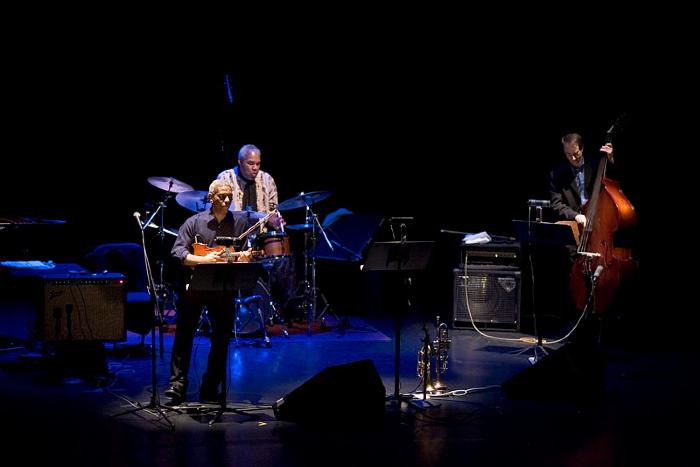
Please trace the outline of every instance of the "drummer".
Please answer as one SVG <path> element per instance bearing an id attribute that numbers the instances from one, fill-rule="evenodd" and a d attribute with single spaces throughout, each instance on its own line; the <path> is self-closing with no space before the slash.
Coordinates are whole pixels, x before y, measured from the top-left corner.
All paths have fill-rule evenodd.
<path id="1" fill-rule="evenodd" d="M 233 186 L 233 200 L 230 210 L 248 212 L 249 224 L 253 224 L 266 214 L 275 211 L 279 202 L 277 187 L 273 177 L 267 172 L 261 170 L 261 150 L 253 144 L 246 144 L 241 147 L 238 153 L 237 164 L 234 168 L 222 171 L 216 178 L 226 181 Z M 274 269 L 271 273 L 271 293 L 279 305 L 285 304 L 295 293 L 295 266 L 288 256 L 275 258 Z M 284 231 L 284 221 L 280 213 L 272 215 L 261 231 Z M 249 246 L 255 247 L 255 235 L 248 236 Z M 258 249 L 264 246 L 258 244 Z"/>
<path id="2" fill-rule="evenodd" d="M 260 169 L 261 165 L 261 150 L 253 144 L 247 144 L 242 146 L 238 153 L 237 166 L 223 171 L 216 178 L 226 181 L 233 186 L 233 200 L 230 210 L 235 211 L 247 211 L 255 213 L 269 213 L 275 210 L 278 204 L 278 195 L 276 183 L 270 174 Z M 284 223 L 283 218 L 278 213 L 268 219 L 267 227 L 276 230 L 281 230 Z M 257 221 L 256 217 L 250 216 L 251 223 Z"/>

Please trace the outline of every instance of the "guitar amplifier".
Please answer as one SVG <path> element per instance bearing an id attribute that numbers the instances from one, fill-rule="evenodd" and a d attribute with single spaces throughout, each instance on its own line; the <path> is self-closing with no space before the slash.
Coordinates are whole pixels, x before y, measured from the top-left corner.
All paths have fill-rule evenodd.
<path id="1" fill-rule="evenodd" d="M 463 268 L 454 268 L 453 305 L 453 327 L 458 328 L 471 328 L 473 322 L 476 327 L 482 329 L 496 329 L 520 331 L 520 321 L 521 275 L 520 268 L 513 266 L 481 264 L 477 265 L 468 265 L 466 274 Z"/>
<path id="2" fill-rule="evenodd" d="M 125 306 L 126 300 L 125 277 L 118 273 L 103 273 L 99 274 L 40 274 L 43 299 L 38 305 L 35 321 L 35 338 L 47 342 L 70 341 L 122 341 L 126 339 L 125 318 Z"/>
<path id="3" fill-rule="evenodd" d="M 460 266 L 463 266 L 466 261 L 469 264 L 480 264 L 497 265 L 516 266 L 520 264 L 521 258 L 521 250 L 520 243 L 516 241 L 510 241 L 506 242 L 496 242 L 483 244 L 465 245 L 461 245 L 461 259 Z"/>

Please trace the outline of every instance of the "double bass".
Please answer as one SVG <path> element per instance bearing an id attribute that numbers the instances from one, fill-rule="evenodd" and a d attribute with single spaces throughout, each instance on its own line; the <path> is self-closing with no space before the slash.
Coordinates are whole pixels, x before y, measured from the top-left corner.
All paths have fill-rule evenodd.
<path id="1" fill-rule="evenodd" d="M 606 177 L 608 157 L 603 156 L 600 160 L 591 197 L 583 209 L 587 222 L 582 231 L 576 257 L 570 275 L 570 290 L 573 301 L 579 310 L 584 310 L 591 299 L 593 306 L 592 313 L 602 313 L 610 309 L 614 302 L 621 284 L 629 279 L 637 268 L 629 247 L 614 244 L 614 238 L 625 231 L 633 229 L 636 224 L 636 216 L 634 207 L 621 191 L 619 183 Z M 611 143 L 614 130 L 620 119 L 607 131 L 605 144 Z"/>

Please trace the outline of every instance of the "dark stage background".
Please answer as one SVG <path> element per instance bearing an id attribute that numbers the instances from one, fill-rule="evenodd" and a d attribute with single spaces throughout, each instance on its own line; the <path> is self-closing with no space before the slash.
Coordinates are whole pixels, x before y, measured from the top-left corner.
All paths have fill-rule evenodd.
<path id="1" fill-rule="evenodd" d="M 564 159 L 559 140 L 567 131 L 583 134 L 588 154 L 596 152 L 613 120 L 625 111 L 629 117 L 623 132 L 615 137 L 617 168 L 624 191 L 636 208 L 641 233 L 650 222 L 648 175 L 654 172 L 647 143 L 656 95 L 630 84 L 630 78 L 645 66 L 639 55 L 619 52 L 611 67 L 603 72 L 592 55 L 571 60 L 511 49 L 491 52 L 428 50 L 417 52 L 385 47 L 338 47 L 332 55 L 315 48 L 278 47 L 255 53 L 234 50 L 206 59 L 151 47 L 90 51 L 48 46 L 37 54 L 11 58 L 4 89 L 7 112 L 0 217 L 18 216 L 66 220 L 66 225 L 33 239 L 37 259 L 78 259 L 100 242 L 140 241 L 133 211 L 147 212 L 165 194 L 147 183 L 148 176 L 172 176 L 202 191 L 220 171 L 233 165 L 239 146 L 251 142 L 262 149 L 263 165 L 277 180 L 281 201 L 305 191 L 330 190 L 334 195 L 314 207 L 321 217 L 341 206 L 354 212 L 416 217 L 407 234 L 410 240 L 438 240 L 437 286 L 445 306 L 451 310 L 451 269 L 458 260 L 458 236 L 440 234 L 441 229 L 514 236 L 511 219 L 526 219 L 528 198 L 547 198 L 547 170 Z M 165 214 L 165 226 L 175 229 L 190 214 L 171 200 Z M 654 262 L 641 234 L 634 248 L 641 264 Z M 302 222 L 303 209 L 284 213 L 289 223 Z M 155 230 L 148 240 L 155 251 Z M 232 98 L 228 96 L 225 77 L 229 79 Z"/>

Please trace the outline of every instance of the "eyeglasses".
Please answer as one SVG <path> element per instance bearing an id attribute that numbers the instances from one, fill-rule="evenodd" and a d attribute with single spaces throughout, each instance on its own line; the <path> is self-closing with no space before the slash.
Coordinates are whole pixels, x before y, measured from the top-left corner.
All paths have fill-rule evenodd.
<path id="1" fill-rule="evenodd" d="M 223 193 L 215 195 L 221 202 L 225 201 L 227 197 L 230 201 L 231 199 L 232 201 L 233 195 L 232 193 Z"/>

